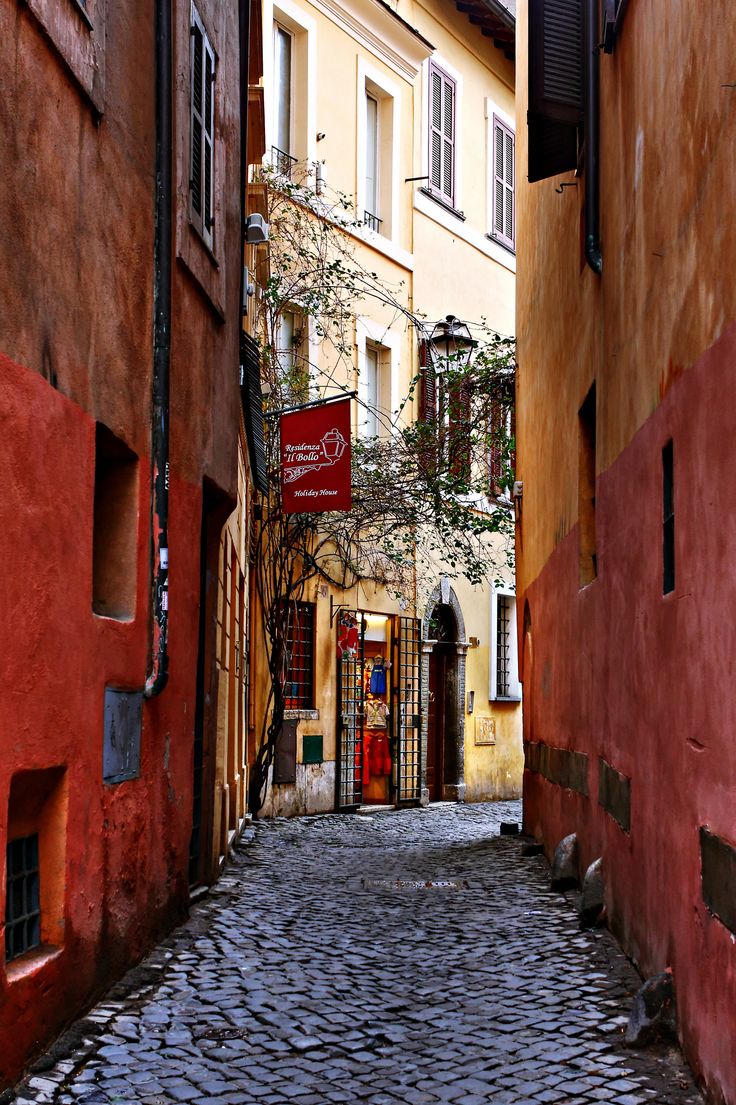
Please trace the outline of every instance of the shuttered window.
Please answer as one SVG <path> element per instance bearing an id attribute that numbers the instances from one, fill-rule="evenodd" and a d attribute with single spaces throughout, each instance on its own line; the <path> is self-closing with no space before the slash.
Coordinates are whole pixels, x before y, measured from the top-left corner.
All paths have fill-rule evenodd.
<path id="1" fill-rule="evenodd" d="M 456 82 L 432 62 L 429 72 L 430 133 L 429 138 L 429 190 L 449 204 L 455 206 L 455 143 L 456 121 Z"/>
<path id="2" fill-rule="evenodd" d="M 528 179 L 532 182 L 575 169 L 578 163 L 578 134 L 583 118 L 582 0 L 529 0 L 529 52 Z"/>
<path id="3" fill-rule="evenodd" d="M 268 492 L 268 474 L 265 447 L 259 347 L 254 338 L 243 332 L 241 338 L 241 400 L 252 479 L 256 488 L 264 494 Z"/>
<path id="4" fill-rule="evenodd" d="M 190 72 L 191 94 L 191 160 L 190 183 L 190 211 L 192 223 L 210 248 L 213 244 L 214 212 L 214 104 L 216 63 L 215 54 L 196 8 L 192 4 L 191 13 L 191 63 Z"/>
<path id="5" fill-rule="evenodd" d="M 492 236 L 512 250 L 515 249 L 515 139 L 513 131 L 494 115 L 493 120 L 493 221 Z"/>

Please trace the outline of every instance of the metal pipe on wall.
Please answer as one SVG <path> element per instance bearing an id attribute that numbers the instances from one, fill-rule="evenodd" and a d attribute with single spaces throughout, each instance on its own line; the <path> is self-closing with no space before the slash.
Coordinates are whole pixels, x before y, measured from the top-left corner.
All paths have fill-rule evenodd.
<path id="1" fill-rule="evenodd" d="M 585 255 L 588 266 L 597 274 L 601 275 L 603 262 L 600 241 L 599 164 L 599 51 L 598 28 L 598 0 L 585 0 L 584 39 L 585 79 L 584 90 L 585 143 L 585 189 L 584 210 L 585 232 Z"/>
<path id="2" fill-rule="evenodd" d="M 172 182 L 172 29 L 171 0 L 156 0 L 155 87 L 156 150 L 155 159 L 154 296 L 152 411 L 152 500 L 151 507 L 152 631 L 152 666 L 146 681 L 144 693 L 146 698 L 155 697 L 163 691 L 168 681 L 168 580 L 169 558 L 168 531 L 169 481 L 169 401 L 171 322 Z"/>

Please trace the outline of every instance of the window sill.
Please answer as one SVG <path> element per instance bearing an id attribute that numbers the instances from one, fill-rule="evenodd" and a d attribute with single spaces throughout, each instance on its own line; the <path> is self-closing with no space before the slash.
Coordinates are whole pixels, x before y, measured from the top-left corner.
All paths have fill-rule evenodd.
<path id="1" fill-rule="evenodd" d="M 505 703 L 516 704 L 521 703 L 522 699 L 521 696 L 498 696 L 488 701 L 499 703 Z"/>
<path id="2" fill-rule="evenodd" d="M 420 187 L 419 191 L 441 207 L 446 211 L 465 223 L 466 217 L 464 213 L 456 208 L 445 200 L 429 189 Z"/>
<path id="3" fill-rule="evenodd" d="M 41 970 L 51 962 L 61 956 L 63 948 L 55 945 L 42 944 L 17 957 L 6 964 L 6 974 L 8 985 L 14 984 L 32 976 Z"/>
<path id="4" fill-rule="evenodd" d="M 507 242 L 492 234 L 486 234 L 487 239 L 506 251 L 510 254 L 515 257 L 516 255 L 515 247 L 511 246 Z"/>
<path id="5" fill-rule="evenodd" d="M 72 3 L 79 15 L 90 31 L 94 30 L 94 25 L 81 0 L 71 0 Z"/>
<path id="6" fill-rule="evenodd" d="M 315 721 L 320 719 L 320 713 L 318 709 L 286 709 L 284 712 L 284 720 L 313 720 Z"/>

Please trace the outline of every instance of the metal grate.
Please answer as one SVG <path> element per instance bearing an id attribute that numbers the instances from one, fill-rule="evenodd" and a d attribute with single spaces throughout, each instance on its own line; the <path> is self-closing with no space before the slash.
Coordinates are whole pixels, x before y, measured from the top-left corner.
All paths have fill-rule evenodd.
<path id="1" fill-rule="evenodd" d="M 380 228 L 382 221 L 382 219 L 365 209 L 364 214 L 364 225 L 374 232 L 380 232 Z"/>
<path id="2" fill-rule="evenodd" d="M 298 159 L 276 146 L 272 146 L 271 151 L 271 158 L 273 167 L 278 174 L 288 179 L 291 179 L 293 167 L 296 165 Z"/>
<path id="3" fill-rule="evenodd" d="M 314 701 L 314 604 L 298 602 L 290 605 L 286 644 L 288 659 L 287 679 L 284 689 L 285 709 L 312 709 Z"/>
<path id="4" fill-rule="evenodd" d="M 395 676 L 394 689 L 395 705 L 393 710 L 394 734 L 397 740 L 396 775 L 396 794 L 398 803 L 417 802 L 421 797 L 421 716 L 420 653 L 420 624 L 417 618 L 399 617 L 395 639 Z"/>
<path id="5" fill-rule="evenodd" d="M 5 923 L 6 961 L 12 960 L 40 944 L 40 886 L 39 863 L 39 836 L 35 833 L 10 842 L 7 847 L 7 882 Z"/>
<path id="6" fill-rule="evenodd" d="M 362 803 L 362 748 L 363 744 L 362 721 L 364 688 L 363 681 L 363 661 L 364 639 L 361 631 L 359 650 L 355 656 L 344 655 L 338 662 L 340 729 L 338 780 L 339 784 L 338 803 L 339 808 L 352 808 Z"/>
<path id="7" fill-rule="evenodd" d="M 510 664 L 511 660 L 510 645 L 511 597 L 500 595 L 497 598 L 497 629 L 496 652 L 496 692 L 498 697 L 510 697 Z"/>

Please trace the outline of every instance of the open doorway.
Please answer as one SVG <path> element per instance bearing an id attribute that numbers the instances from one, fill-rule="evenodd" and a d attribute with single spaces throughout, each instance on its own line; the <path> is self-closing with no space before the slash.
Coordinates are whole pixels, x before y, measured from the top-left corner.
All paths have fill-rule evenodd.
<path id="1" fill-rule="evenodd" d="M 429 657 L 427 732 L 426 783 L 430 802 L 446 798 L 446 785 L 455 783 L 458 776 L 458 749 L 460 744 L 458 699 L 459 690 L 458 667 L 458 624 L 452 608 L 448 604 L 437 603 L 430 617 L 431 630 L 434 641 Z"/>

